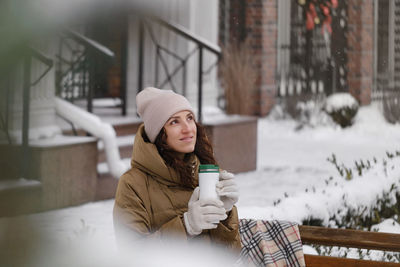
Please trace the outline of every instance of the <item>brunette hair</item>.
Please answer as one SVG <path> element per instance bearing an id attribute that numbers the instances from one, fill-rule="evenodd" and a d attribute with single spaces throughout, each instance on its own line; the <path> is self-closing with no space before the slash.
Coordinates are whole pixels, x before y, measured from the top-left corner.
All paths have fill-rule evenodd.
<path id="1" fill-rule="evenodd" d="M 195 187 L 193 176 L 193 166 L 188 162 L 191 153 L 185 155 L 183 159 L 177 156 L 176 152 L 169 147 L 166 142 L 167 138 L 167 133 L 163 127 L 156 138 L 154 143 L 156 146 L 159 153 L 166 163 L 168 165 L 174 169 L 179 174 L 180 180 L 183 185 L 187 187 Z M 214 155 L 212 146 L 206 134 L 205 128 L 199 123 L 195 122 L 197 128 L 196 141 L 195 147 L 193 152 L 198 158 L 202 164 L 217 164 Z"/>

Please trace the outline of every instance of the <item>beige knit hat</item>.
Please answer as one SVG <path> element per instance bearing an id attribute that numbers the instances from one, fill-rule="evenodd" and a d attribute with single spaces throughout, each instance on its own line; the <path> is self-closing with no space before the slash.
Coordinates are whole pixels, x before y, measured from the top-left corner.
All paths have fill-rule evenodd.
<path id="1" fill-rule="evenodd" d="M 186 110 L 190 111 L 194 114 L 193 108 L 187 99 L 183 96 L 173 92 L 172 90 L 162 90 L 151 87 L 147 87 L 136 95 L 137 112 L 143 120 L 146 134 L 153 144 L 159 132 L 170 117 L 174 114 L 180 111 Z"/>

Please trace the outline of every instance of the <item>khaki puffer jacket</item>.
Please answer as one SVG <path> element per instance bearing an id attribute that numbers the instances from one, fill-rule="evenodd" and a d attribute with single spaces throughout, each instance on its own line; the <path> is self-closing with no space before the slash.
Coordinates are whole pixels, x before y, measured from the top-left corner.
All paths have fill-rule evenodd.
<path id="1" fill-rule="evenodd" d="M 183 214 L 188 210 L 188 202 L 194 189 L 180 186 L 178 175 L 174 170 L 166 165 L 159 154 L 155 145 L 149 142 L 145 142 L 143 138 L 144 129 L 143 125 L 141 125 L 135 138 L 131 163 L 131 169 L 121 176 L 116 193 L 113 214 L 114 220 L 114 224 L 117 240 L 125 237 L 127 232 L 134 233 L 136 237 L 144 237 L 159 238 L 165 236 L 179 236 L 186 240 L 193 240 L 187 235 L 184 223 Z M 235 251 L 239 251 L 241 247 L 240 241 L 237 208 L 233 207 L 232 211 L 228 214 L 228 218 L 220 223 L 216 229 L 205 230 L 198 236 L 192 239 L 201 239 L 233 249 Z M 198 167 L 200 163 L 197 157 L 193 156 L 192 162 L 196 184 L 198 184 Z"/>

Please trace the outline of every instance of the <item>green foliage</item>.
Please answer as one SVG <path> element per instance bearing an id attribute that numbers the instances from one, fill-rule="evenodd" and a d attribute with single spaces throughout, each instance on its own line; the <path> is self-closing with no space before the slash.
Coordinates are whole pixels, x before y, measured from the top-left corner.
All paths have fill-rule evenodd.
<path id="1" fill-rule="evenodd" d="M 338 124 L 343 128 L 351 126 L 353 123 L 353 119 L 357 113 L 358 109 L 358 106 L 353 106 L 351 107 L 347 106 L 339 109 L 328 112 L 327 111 L 328 114 L 332 119 L 334 121 Z"/>
<path id="2" fill-rule="evenodd" d="M 351 180 L 353 177 L 353 173 L 351 168 L 347 168 L 344 164 L 340 164 L 337 162 L 335 154 L 332 154 L 332 158 L 329 158 L 328 156 L 327 160 L 335 166 L 339 174 L 347 180 Z M 356 163 L 357 165 L 357 160 Z"/>

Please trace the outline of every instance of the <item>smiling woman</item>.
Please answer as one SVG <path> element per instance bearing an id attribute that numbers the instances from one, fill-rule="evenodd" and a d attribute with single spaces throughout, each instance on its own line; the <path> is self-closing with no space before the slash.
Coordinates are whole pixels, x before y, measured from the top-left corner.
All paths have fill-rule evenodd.
<path id="1" fill-rule="evenodd" d="M 213 149 L 207 137 L 204 128 L 196 120 L 193 109 L 186 98 L 169 90 L 162 90 L 149 87 L 140 92 L 136 98 L 138 112 L 144 122 L 139 128 L 135 138 L 131 163 L 131 169 L 121 176 L 116 193 L 114 209 L 114 223 L 117 240 L 124 246 L 132 242 L 132 235 L 135 239 L 147 237 L 162 239 L 166 237 L 179 237 L 186 242 L 193 240 L 202 240 L 209 243 L 218 244 L 238 252 L 241 247 L 239 231 L 238 213 L 234 205 L 238 199 L 238 192 L 233 174 L 221 170 L 219 176 L 219 181 L 215 187 L 219 198 L 199 200 L 198 171 L 200 164 L 217 164 L 213 153 Z"/>
<path id="2" fill-rule="evenodd" d="M 168 120 L 164 126 L 165 132 L 166 137 L 167 135 L 166 143 L 171 149 L 176 151 L 180 153 L 190 153 L 194 151 L 196 140 L 197 127 L 195 122 L 193 113 L 190 111 L 182 111 L 176 113 Z"/>

